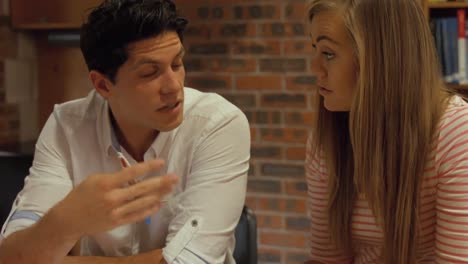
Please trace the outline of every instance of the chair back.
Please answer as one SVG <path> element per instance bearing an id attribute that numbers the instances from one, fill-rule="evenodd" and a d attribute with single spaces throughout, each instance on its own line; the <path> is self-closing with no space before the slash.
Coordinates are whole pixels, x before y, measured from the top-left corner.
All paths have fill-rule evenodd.
<path id="1" fill-rule="evenodd" d="M 257 229 L 256 218 L 252 210 L 245 206 L 244 206 L 239 222 L 235 230 L 235 237 L 236 241 L 235 248 L 233 256 L 237 264 L 257 264 Z"/>

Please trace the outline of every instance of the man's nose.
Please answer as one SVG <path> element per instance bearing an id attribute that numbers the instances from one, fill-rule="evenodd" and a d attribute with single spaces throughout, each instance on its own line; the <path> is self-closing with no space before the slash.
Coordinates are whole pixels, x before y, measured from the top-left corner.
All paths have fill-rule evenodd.
<path id="1" fill-rule="evenodd" d="M 179 91 L 180 90 L 182 85 L 181 84 L 177 75 L 172 69 L 170 69 L 164 74 L 163 79 L 161 91 L 161 93 L 166 94 L 174 93 Z"/>

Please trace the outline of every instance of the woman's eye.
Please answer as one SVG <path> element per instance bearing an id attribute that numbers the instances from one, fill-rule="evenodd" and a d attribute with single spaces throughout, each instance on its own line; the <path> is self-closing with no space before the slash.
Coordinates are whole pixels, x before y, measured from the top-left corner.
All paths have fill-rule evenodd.
<path id="1" fill-rule="evenodd" d="M 328 52 L 322 52 L 326 59 L 329 60 L 333 59 L 335 56 L 335 54 Z"/>

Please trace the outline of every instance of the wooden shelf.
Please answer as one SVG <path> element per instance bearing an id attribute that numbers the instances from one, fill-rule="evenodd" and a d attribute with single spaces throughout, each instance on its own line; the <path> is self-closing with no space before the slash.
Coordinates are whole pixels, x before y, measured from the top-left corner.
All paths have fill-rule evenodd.
<path id="1" fill-rule="evenodd" d="M 26 24 L 21 24 L 15 25 L 16 30 L 17 29 L 30 30 L 51 30 L 58 29 L 56 30 L 67 29 L 77 29 L 81 27 L 82 26 L 77 24 L 71 23 L 34 23 L 28 24 L 24 23 Z"/>
<path id="2" fill-rule="evenodd" d="M 463 91 L 467 91 L 468 93 L 468 84 L 447 84 L 447 86 L 453 89 Z"/>
<path id="3" fill-rule="evenodd" d="M 75 29 L 80 28 L 83 22 L 92 8 L 98 6 L 103 0 L 44 0 L 40 1 L 22 0 L 9 0 L 11 3 L 11 23 L 14 28 L 22 30 L 52 30 Z"/>
<path id="4" fill-rule="evenodd" d="M 453 8 L 468 8 L 468 2 L 429 2 L 428 4 L 428 8 L 431 9 L 436 9 Z"/>

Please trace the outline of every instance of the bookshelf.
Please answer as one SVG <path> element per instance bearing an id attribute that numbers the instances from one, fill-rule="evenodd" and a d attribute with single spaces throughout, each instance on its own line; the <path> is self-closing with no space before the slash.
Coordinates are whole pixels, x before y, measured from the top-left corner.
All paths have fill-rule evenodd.
<path id="1" fill-rule="evenodd" d="M 443 2 L 439 1 L 435 2 L 430 0 L 422 0 L 422 4 L 425 10 L 425 13 L 432 25 L 433 31 L 437 34 L 435 27 L 438 27 L 437 23 L 440 23 L 440 21 L 434 23 L 435 20 L 452 17 L 453 18 L 457 18 L 457 11 L 461 9 L 465 9 L 465 20 L 468 24 L 468 1 L 447 1 Z M 459 84 L 453 83 L 448 83 L 448 86 L 453 89 L 463 93 L 463 94 L 468 95 L 468 83 Z M 438 37 L 441 37 L 440 33 L 439 35 L 435 35 L 436 43 Z M 468 57 L 468 52 L 467 52 L 464 57 Z M 468 35 L 465 38 L 468 43 Z M 468 33 L 468 27 L 465 25 L 467 32 Z M 447 64 L 447 61 L 444 61 L 443 64 Z M 468 78 L 468 71 L 466 75 L 466 78 Z M 468 58 L 464 59 L 468 62 Z M 443 37 L 447 35 L 442 34 Z M 444 39 L 444 46 L 446 43 Z M 447 67 L 446 65 L 442 67 Z M 468 64 L 466 67 L 468 68 Z"/>
<path id="2" fill-rule="evenodd" d="M 468 2 L 429 2 L 427 6 L 430 9 L 440 9 L 457 8 L 468 8 Z"/>
<path id="3" fill-rule="evenodd" d="M 88 11 L 99 4 L 102 0 L 43 0 L 39 1 L 23 0 L 10 0 L 11 23 L 13 28 L 23 30 L 47 30 L 78 29 L 81 25 Z"/>

